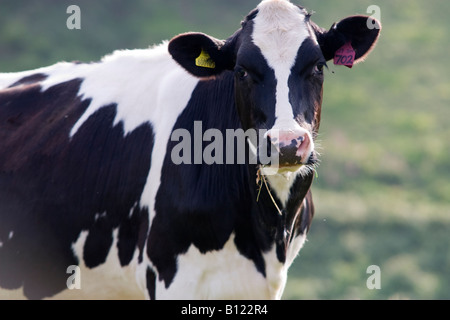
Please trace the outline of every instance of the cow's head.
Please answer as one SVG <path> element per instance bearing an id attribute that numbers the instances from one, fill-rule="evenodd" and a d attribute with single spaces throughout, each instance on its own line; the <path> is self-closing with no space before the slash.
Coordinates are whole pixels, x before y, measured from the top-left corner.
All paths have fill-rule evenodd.
<path id="1" fill-rule="evenodd" d="M 299 166 L 313 163 L 316 158 L 314 139 L 318 131 L 320 120 L 325 63 L 334 57 L 337 50 L 350 42 L 355 52 L 355 63 L 364 59 L 373 48 L 379 36 L 380 23 L 366 16 L 352 16 L 335 23 L 328 32 L 314 24 L 306 10 L 285 0 L 265 0 L 242 21 L 242 28 L 224 42 L 201 33 L 188 33 L 180 35 L 170 41 L 169 51 L 175 60 L 189 72 L 195 76 L 202 78 L 214 77 L 227 70 L 234 72 L 236 106 L 243 129 L 266 129 L 265 137 L 276 151 L 280 167 L 292 171 L 298 170 Z"/>

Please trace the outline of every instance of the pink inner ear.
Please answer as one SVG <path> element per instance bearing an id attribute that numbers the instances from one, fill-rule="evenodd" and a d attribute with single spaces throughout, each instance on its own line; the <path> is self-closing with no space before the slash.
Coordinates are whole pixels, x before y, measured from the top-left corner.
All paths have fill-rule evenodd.
<path id="1" fill-rule="evenodd" d="M 334 64 L 337 65 L 343 65 L 352 68 L 353 65 L 355 60 L 355 56 L 356 54 L 350 42 L 347 42 L 346 44 L 336 51 L 334 58 Z"/>

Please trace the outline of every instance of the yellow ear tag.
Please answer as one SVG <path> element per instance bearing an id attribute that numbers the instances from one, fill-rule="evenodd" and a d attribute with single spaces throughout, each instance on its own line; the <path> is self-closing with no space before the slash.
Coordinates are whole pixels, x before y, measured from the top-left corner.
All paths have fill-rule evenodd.
<path id="1" fill-rule="evenodd" d="M 202 50 L 199 56 L 195 59 L 196 66 L 214 69 L 216 66 L 214 61 L 213 61 L 208 53 L 202 49 Z"/>

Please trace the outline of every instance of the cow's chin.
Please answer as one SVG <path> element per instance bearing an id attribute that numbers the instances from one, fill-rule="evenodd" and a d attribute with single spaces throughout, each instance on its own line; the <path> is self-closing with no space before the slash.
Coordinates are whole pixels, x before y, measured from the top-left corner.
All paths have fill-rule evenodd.
<path id="1" fill-rule="evenodd" d="M 304 165 L 305 164 L 297 164 L 293 165 L 286 165 L 280 166 L 278 167 L 278 171 L 279 173 L 296 172 L 300 170 Z"/>
<path id="2" fill-rule="evenodd" d="M 286 165 L 278 166 L 280 165 L 274 166 L 268 165 L 260 167 L 262 168 L 262 173 L 267 176 L 270 175 L 284 174 L 283 175 L 300 172 L 304 166 L 304 164 L 296 164 L 294 165 Z"/>

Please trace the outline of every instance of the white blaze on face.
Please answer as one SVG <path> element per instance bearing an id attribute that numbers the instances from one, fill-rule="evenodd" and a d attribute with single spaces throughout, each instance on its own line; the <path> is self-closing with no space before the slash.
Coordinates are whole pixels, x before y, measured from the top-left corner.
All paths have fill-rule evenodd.
<path id="1" fill-rule="evenodd" d="M 263 0 L 257 8 L 258 12 L 254 20 L 253 32 L 252 36 L 253 42 L 261 51 L 268 64 L 274 71 L 277 83 L 276 88 L 275 122 L 273 126 L 270 130 L 271 136 L 277 136 L 283 132 L 295 132 L 300 136 L 305 134 L 308 135 L 310 143 L 307 152 L 311 153 L 314 149 L 314 144 L 310 133 L 299 125 L 295 119 L 292 106 L 289 100 L 289 79 L 292 68 L 295 64 L 298 52 L 304 40 L 310 37 L 310 30 L 305 19 L 307 13 L 303 10 L 286 0 Z M 290 188 L 294 180 L 296 175 L 300 173 L 302 169 L 297 169 L 296 173 L 278 174 L 269 173 L 268 177 L 270 184 L 274 187 L 277 194 L 282 202 L 286 203 L 290 193 Z"/>
<path id="2" fill-rule="evenodd" d="M 276 104 L 275 113 L 276 121 L 273 129 L 297 129 L 300 127 L 294 120 L 294 116 L 291 105 L 289 101 L 289 89 L 288 82 L 291 70 L 296 61 L 298 51 L 304 40 L 310 36 L 308 27 L 305 22 L 305 12 L 288 1 L 284 0 L 264 0 L 258 7 L 258 14 L 254 20 L 253 41 L 256 46 L 259 47 L 268 64 L 274 71 L 277 82 L 276 91 Z"/>

